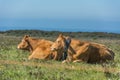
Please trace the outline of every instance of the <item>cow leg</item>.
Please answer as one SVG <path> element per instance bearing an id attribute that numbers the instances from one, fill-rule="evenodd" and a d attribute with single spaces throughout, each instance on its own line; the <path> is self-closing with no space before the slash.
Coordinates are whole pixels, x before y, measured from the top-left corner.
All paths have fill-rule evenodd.
<path id="1" fill-rule="evenodd" d="M 35 58 L 39 59 L 41 57 L 39 56 L 40 52 L 39 49 L 37 49 L 34 51 L 33 52 L 28 58 L 28 60 L 32 60 L 30 59 Z"/>
<path id="2" fill-rule="evenodd" d="M 58 56 L 56 52 L 53 52 L 53 57 L 54 55 L 53 60 L 57 60 L 58 58 Z"/>
<path id="3" fill-rule="evenodd" d="M 79 62 L 83 62 L 83 60 L 74 60 L 73 63 Z"/>
<path id="4" fill-rule="evenodd" d="M 61 62 L 63 63 L 69 63 L 71 61 L 65 60 L 63 61 Z"/>
<path id="5" fill-rule="evenodd" d="M 31 60 L 33 57 L 32 53 L 28 58 L 28 60 Z"/>
<path id="6" fill-rule="evenodd" d="M 28 58 L 28 60 L 31 60 L 33 58 L 38 58 L 40 56 L 38 55 L 40 52 L 38 48 L 37 49 L 36 48 Z"/>
<path id="7" fill-rule="evenodd" d="M 73 57 L 74 57 L 74 61 L 72 62 L 81 62 L 82 61 L 87 62 L 89 58 L 90 46 L 89 44 L 86 44 L 80 47 L 80 48 L 77 52 Z"/>
<path id="8" fill-rule="evenodd" d="M 66 63 L 68 61 L 65 60 L 63 61 L 62 62 L 62 63 Z"/>

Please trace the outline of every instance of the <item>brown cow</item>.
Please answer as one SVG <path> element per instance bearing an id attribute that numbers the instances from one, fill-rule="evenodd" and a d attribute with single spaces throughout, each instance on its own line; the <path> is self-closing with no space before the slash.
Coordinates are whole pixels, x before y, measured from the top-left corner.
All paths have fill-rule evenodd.
<path id="1" fill-rule="evenodd" d="M 63 61 L 63 63 L 66 62 L 70 61 L 75 62 L 79 62 L 83 61 L 89 63 L 98 63 L 105 62 L 109 60 L 114 60 L 114 54 L 112 50 L 108 48 L 104 45 L 96 43 L 88 42 L 84 42 L 79 40 L 68 38 L 70 37 L 66 37 L 61 34 L 60 34 L 56 41 L 55 41 L 51 47 L 52 52 L 53 51 L 56 51 L 60 54 L 62 54 L 67 50 L 66 45 L 66 43 L 70 44 L 70 46 L 68 46 L 68 50 L 67 55 L 68 53 L 67 59 Z"/>
<path id="2" fill-rule="evenodd" d="M 33 58 L 40 59 L 49 59 L 60 60 L 62 56 L 61 57 L 58 53 L 57 55 L 56 52 L 52 52 L 50 49 L 50 48 L 53 43 L 52 41 L 47 40 L 43 39 L 39 39 L 31 38 L 30 36 L 26 35 L 25 35 L 22 40 L 20 44 L 18 45 L 18 49 L 25 50 L 27 50 L 31 52 L 31 54 L 28 59 L 29 59 L 29 60 Z"/>

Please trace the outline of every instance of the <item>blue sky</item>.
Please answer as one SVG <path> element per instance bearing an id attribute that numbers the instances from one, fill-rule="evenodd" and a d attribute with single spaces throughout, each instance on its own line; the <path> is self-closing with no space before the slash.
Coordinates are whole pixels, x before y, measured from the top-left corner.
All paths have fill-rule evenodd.
<path id="1" fill-rule="evenodd" d="M 49 27 L 48 26 L 53 23 L 49 23 L 48 22 L 52 20 L 53 22 L 56 21 L 57 20 L 58 25 L 56 26 L 65 25 L 75 25 L 78 27 L 83 27 L 86 25 L 90 23 L 89 21 L 93 21 L 91 25 L 89 27 L 93 25 L 95 27 L 96 24 L 99 23 L 104 24 L 104 29 L 107 22 L 108 23 L 106 27 L 106 29 L 109 25 L 112 29 L 112 27 L 117 27 L 117 29 L 120 25 L 119 23 L 120 21 L 120 0 L 0 0 L 0 26 L 1 28 L 7 26 L 17 27 L 20 26 L 32 26 L 34 25 L 38 27 L 39 26 L 40 28 L 41 24 L 38 22 L 43 20 L 44 21 L 44 25 L 43 23 L 42 26 L 45 26 L 45 18 L 46 20 L 47 18 L 46 25 L 48 23 L 48 24 L 49 25 L 45 27 Z M 86 21 L 86 22 L 83 26 L 83 24 L 76 25 L 80 22 L 79 21 Z M 72 20 L 75 21 L 79 20 L 77 24 L 76 22 L 74 23 L 73 21 L 73 24 L 69 24 Z M 61 20 L 65 20 L 64 25 L 63 22 L 60 22 Z M 113 23 L 112 26 L 108 24 L 112 22 Z M 33 20 L 33 24 L 31 23 L 32 21 L 30 20 Z M 87 26 L 85 28 L 86 30 Z M 24 21 L 22 20 L 25 19 Z M 95 22 L 98 21 L 97 23 Z M 37 23 L 36 21 L 37 19 Z M 106 23 L 104 22 L 106 21 Z M 30 25 L 29 23 L 30 21 Z M 52 25 L 54 26 L 56 25 Z M 100 21 L 102 22 L 99 22 Z M 16 25 L 13 25 L 14 24 Z M 113 26 L 114 25 L 116 26 Z"/>

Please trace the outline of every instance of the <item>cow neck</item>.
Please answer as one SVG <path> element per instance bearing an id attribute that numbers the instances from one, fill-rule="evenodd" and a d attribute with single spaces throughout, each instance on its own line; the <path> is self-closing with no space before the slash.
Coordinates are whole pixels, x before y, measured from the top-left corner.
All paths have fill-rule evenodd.
<path id="1" fill-rule="evenodd" d="M 63 53 L 63 59 L 64 61 L 67 57 L 69 52 L 70 54 L 71 52 L 71 56 L 72 55 L 76 53 L 75 51 L 70 44 L 71 44 L 71 41 L 72 40 L 68 39 L 64 41 L 65 43 L 65 51 Z"/>
<path id="2" fill-rule="evenodd" d="M 64 40 L 65 44 L 65 51 L 63 53 L 62 60 L 66 60 L 66 59 L 68 55 L 68 50 L 70 43 L 68 40 Z"/>
<path id="3" fill-rule="evenodd" d="M 72 39 L 70 44 L 68 48 L 68 53 L 69 51 L 72 55 L 75 54 L 76 54 L 76 50 L 74 49 L 77 49 L 73 47 L 75 46 L 71 46 L 77 43 L 73 43 L 74 41 L 74 39 Z"/>
<path id="4" fill-rule="evenodd" d="M 70 53 L 75 54 L 76 54 L 75 50 L 71 47 L 73 46 L 69 46 L 68 49 L 68 53 L 70 50 Z"/>
<path id="5" fill-rule="evenodd" d="M 62 60 L 66 60 L 68 57 L 70 61 L 71 60 L 73 59 L 73 55 L 76 54 L 75 50 L 71 47 L 73 46 L 69 46 L 67 50 L 68 51 L 64 51 L 63 49 L 56 51 L 59 53 L 57 54 L 62 54 Z"/>
<path id="6" fill-rule="evenodd" d="M 32 52 L 36 49 L 38 41 L 39 40 L 35 39 L 29 38 L 28 40 L 29 48 L 30 52 Z"/>

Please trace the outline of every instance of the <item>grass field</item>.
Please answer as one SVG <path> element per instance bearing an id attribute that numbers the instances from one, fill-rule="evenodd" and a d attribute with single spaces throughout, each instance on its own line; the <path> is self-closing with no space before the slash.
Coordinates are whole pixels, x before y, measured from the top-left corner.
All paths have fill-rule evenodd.
<path id="1" fill-rule="evenodd" d="M 112 49 L 116 54 L 115 55 L 115 61 L 105 65 L 107 66 L 106 67 L 102 67 L 100 64 L 96 64 L 78 63 L 69 63 L 63 64 L 59 61 L 47 60 L 29 60 L 27 59 L 30 54 L 30 53 L 25 51 L 19 50 L 17 49 L 17 45 L 20 41 L 22 37 L 23 36 L 19 36 L 17 37 L 13 35 L 11 37 L 9 34 L 9 36 L 2 34 L 0 34 L 0 80 L 120 80 L 120 39 L 114 38 L 86 38 L 88 37 L 80 38 L 79 35 L 77 39 L 81 39 L 82 40 L 96 42 L 104 44 L 108 47 Z M 54 41 L 57 36 L 53 38 L 54 37 L 49 37 L 39 36 L 39 38 L 43 38 L 48 39 Z"/>

